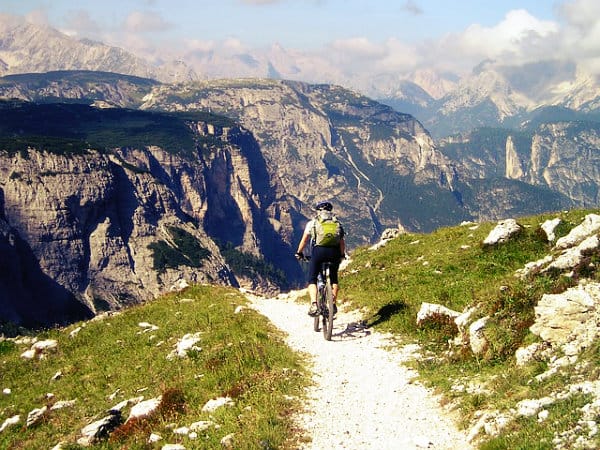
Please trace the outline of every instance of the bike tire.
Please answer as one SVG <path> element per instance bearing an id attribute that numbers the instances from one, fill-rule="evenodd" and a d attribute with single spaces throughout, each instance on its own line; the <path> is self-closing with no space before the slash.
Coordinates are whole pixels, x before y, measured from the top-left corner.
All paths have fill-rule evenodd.
<path id="1" fill-rule="evenodd" d="M 318 314 L 314 317 L 313 327 L 315 332 L 321 331 L 320 330 L 320 322 L 321 316 L 322 315 Z"/>
<path id="2" fill-rule="evenodd" d="M 329 341 L 331 340 L 333 328 L 333 319 L 334 315 L 333 304 L 333 296 L 332 287 L 330 283 L 328 282 L 325 287 L 326 306 L 326 310 L 323 314 L 323 330 L 324 338 Z"/>
<path id="3" fill-rule="evenodd" d="M 319 332 L 321 328 L 320 329 L 321 316 L 321 312 L 325 303 L 324 299 L 325 291 L 324 287 L 319 287 L 317 293 L 317 313 L 314 317 L 313 328 L 315 332 Z"/>

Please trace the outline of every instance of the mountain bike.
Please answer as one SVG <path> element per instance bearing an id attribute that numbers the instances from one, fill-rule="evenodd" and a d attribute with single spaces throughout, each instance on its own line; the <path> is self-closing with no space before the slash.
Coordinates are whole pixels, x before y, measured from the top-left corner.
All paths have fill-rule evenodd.
<path id="1" fill-rule="evenodd" d="M 317 280 L 317 315 L 314 316 L 314 331 L 318 332 L 321 324 L 324 338 L 330 342 L 332 335 L 334 315 L 335 313 L 334 308 L 332 287 L 329 274 L 331 262 L 323 262 Z"/>
<path id="2" fill-rule="evenodd" d="M 333 300 L 333 293 L 330 275 L 330 268 L 331 262 L 325 261 L 321 265 L 317 280 L 317 311 L 314 317 L 313 327 L 316 332 L 320 331 L 322 325 L 323 336 L 327 340 L 331 340 L 333 327 L 333 322 L 335 314 L 335 308 Z M 312 257 L 303 254 L 298 260 L 308 262 Z"/>

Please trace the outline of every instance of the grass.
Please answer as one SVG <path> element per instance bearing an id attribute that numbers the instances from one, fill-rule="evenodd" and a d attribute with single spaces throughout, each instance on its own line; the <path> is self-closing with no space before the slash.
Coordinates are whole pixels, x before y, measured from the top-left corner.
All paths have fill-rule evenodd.
<path id="1" fill-rule="evenodd" d="M 460 413 L 464 426 L 473 425 L 478 411 L 510 411 L 520 400 L 540 398 L 559 391 L 573 382 L 598 379 L 599 343 L 586 351 L 579 364 L 542 382 L 532 382 L 533 378 L 547 369 L 545 362 L 533 362 L 525 367 L 516 367 L 514 353 L 518 348 L 540 340 L 528 330 L 535 318 L 534 307 L 544 293 L 558 293 L 575 284 L 579 276 L 597 280 L 598 253 L 589 257 L 592 265 L 580 269 L 572 279 L 558 274 L 539 275 L 522 280 L 515 276 L 516 270 L 551 253 L 553 247 L 546 242 L 539 225 L 549 218 L 560 217 L 563 221 L 556 231 L 558 237 L 564 236 L 589 213 L 598 214 L 598 210 L 576 210 L 517 219 L 524 230 L 509 242 L 486 248 L 481 243 L 497 223 L 468 224 L 443 228 L 428 234 L 404 234 L 390 241 L 381 249 L 372 251 L 365 247 L 354 251 L 351 265 L 342 276 L 341 301 L 363 310 L 369 325 L 402 338 L 402 342 L 418 342 L 428 357 L 414 363 L 425 383 L 440 393 Z M 538 423 L 537 418 L 516 420 L 497 437 L 482 441 L 481 449 L 539 449 L 552 448 L 552 437 L 575 426 L 585 399 L 571 397 L 553 405 L 546 421 Z M 434 320 L 422 327 L 416 325 L 417 313 L 424 302 L 441 304 L 459 312 L 475 306 L 478 317 L 489 316 L 484 335 L 490 344 L 486 352 L 476 357 L 469 350 L 449 352 L 448 341 L 457 334 L 454 324 L 443 320 Z"/>
<path id="2" fill-rule="evenodd" d="M 153 416 L 128 423 L 94 448 L 158 448 L 165 443 L 180 443 L 190 448 L 221 448 L 221 438 L 233 432 L 236 449 L 292 448 L 295 431 L 290 415 L 300 407 L 303 387 L 308 383 L 303 360 L 285 346 L 279 334 L 262 317 L 249 309 L 234 315 L 235 308 L 247 302 L 238 291 L 219 287 L 197 286 L 147 304 L 130 308 L 103 320 L 74 325 L 64 330 L 48 330 L 38 337 L 58 339 L 58 351 L 41 360 L 28 361 L 18 356 L 28 347 L 11 340 L 0 340 L 1 389 L 11 388 L 12 394 L 0 396 L 0 418 L 21 414 L 21 425 L 11 427 L 0 434 L 0 448 L 46 449 L 61 441 L 73 449 L 81 428 L 106 415 L 106 410 L 125 398 L 163 396 L 161 407 Z M 552 252 L 539 227 L 543 221 L 558 216 L 563 220 L 556 233 L 563 237 L 587 215 L 598 210 L 577 210 L 518 219 L 524 231 L 507 243 L 489 247 L 480 245 L 496 223 L 469 224 L 443 228 L 428 234 L 403 234 L 375 252 L 365 247 L 353 250 L 351 266 L 342 274 L 340 301 L 362 310 L 369 326 L 395 334 L 399 343 L 419 342 L 426 357 L 414 362 L 422 381 L 442 395 L 443 401 L 459 412 L 464 428 L 472 427 L 481 411 L 511 412 L 519 401 L 553 396 L 575 382 L 598 379 L 600 375 L 600 342 L 596 342 L 581 354 L 577 364 L 539 382 L 534 378 L 548 369 L 546 361 L 535 361 L 521 368 L 515 365 L 514 351 L 539 339 L 528 331 L 534 319 L 534 307 L 544 293 L 563 291 L 576 281 L 557 274 L 538 275 L 522 281 L 514 275 L 517 269 Z M 564 397 L 545 407 L 549 416 L 541 422 L 536 416 L 515 418 L 496 436 L 483 436 L 478 445 L 482 449 L 550 449 L 558 435 L 568 448 L 584 430 L 580 425 L 582 407 L 590 402 L 590 396 L 582 393 Z M 456 325 L 440 317 L 418 328 L 415 319 L 422 302 L 440 303 L 459 312 L 476 305 L 478 316 L 490 316 L 485 332 L 490 345 L 485 353 L 475 357 L 469 350 L 449 352 L 448 341 L 456 335 Z M 27 412 L 55 401 L 77 399 L 74 406 L 47 414 L 42 422 L 28 429 L 22 425 Z M 189 352 L 188 358 L 171 360 L 166 357 L 180 337 L 200 331 L 202 350 Z M 202 432 L 195 440 L 173 433 L 173 427 L 209 419 L 220 425 Z M 221 408 L 211 414 L 200 411 L 208 400 L 226 396 L 233 398 L 235 405 Z M 579 270 L 575 277 L 584 276 L 597 281 L 598 254 L 589 256 L 593 265 Z M 150 432 L 159 433 L 164 439 L 155 445 L 146 443 Z M 146 322 L 159 326 L 154 332 L 144 332 L 138 323 Z M 68 334 L 78 326 L 83 326 L 73 339 Z M 63 377 L 51 381 L 59 370 Z M 600 446 L 597 435 L 593 444 Z"/>
<path id="3" fill-rule="evenodd" d="M 236 449 L 280 448 L 293 433 L 289 413 L 297 407 L 297 398 L 306 382 L 300 359 L 284 345 L 280 335 L 259 315 L 248 308 L 234 315 L 236 307 L 247 304 L 245 298 L 235 290 L 197 285 L 179 294 L 171 294 L 151 303 L 131 308 L 102 320 L 73 325 L 63 330 L 49 330 L 38 337 L 58 340 L 58 351 L 41 360 L 25 360 L 19 356 L 28 346 L 9 341 L 0 341 L 1 389 L 11 388 L 12 394 L 0 396 L 0 417 L 4 419 L 19 414 L 23 422 L 0 433 L 0 448 L 47 449 L 62 441 L 74 449 L 80 430 L 86 425 L 105 416 L 108 409 L 123 400 L 143 395 L 147 399 L 163 395 L 163 409 L 156 415 L 119 430 L 112 439 L 98 444 L 93 448 L 159 448 L 166 443 L 181 443 L 189 448 L 221 448 L 220 439 L 234 432 Z M 50 412 L 42 422 L 30 428 L 22 426 L 29 411 L 58 400 L 76 400 L 75 406 Z M 177 341 L 186 334 L 201 332 L 200 351 L 191 351 L 186 359 L 166 359 Z M 201 420 L 213 420 L 219 427 L 211 427 L 194 440 L 172 433 L 172 425 L 186 426 Z M 210 414 L 200 411 L 207 400 L 227 396 L 234 400 L 234 406 L 223 407 Z M 165 439 L 154 446 L 146 443 L 150 431 L 159 434 Z M 159 328 L 145 333 L 139 322 L 147 322 Z M 69 337 L 69 333 L 78 326 L 83 326 L 74 338 Z M 63 376 L 53 381 L 54 375 L 60 371 Z"/>

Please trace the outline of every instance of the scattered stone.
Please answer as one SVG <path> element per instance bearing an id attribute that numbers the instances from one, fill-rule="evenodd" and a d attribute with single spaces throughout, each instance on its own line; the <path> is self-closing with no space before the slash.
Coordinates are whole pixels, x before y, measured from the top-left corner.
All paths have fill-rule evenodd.
<path id="1" fill-rule="evenodd" d="M 560 249 L 571 247 L 587 237 L 600 231 L 600 215 L 592 214 L 588 214 L 584 219 L 581 224 L 572 229 L 567 236 L 558 239 L 555 248 Z"/>
<path id="2" fill-rule="evenodd" d="M 150 443 L 150 444 L 158 442 L 163 439 L 161 435 L 155 433 L 151 433 L 148 439 L 148 443 Z"/>
<path id="3" fill-rule="evenodd" d="M 453 320 L 462 315 L 458 312 L 450 309 L 442 305 L 423 302 L 417 315 L 417 325 L 420 326 L 424 322 L 436 316 L 440 315 L 445 316 Z"/>
<path id="4" fill-rule="evenodd" d="M 157 409 L 163 397 L 161 396 L 155 398 L 144 401 L 138 403 L 132 407 L 127 421 L 128 421 L 134 418 L 139 417 L 147 416 Z"/>
<path id="5" fill-rule="evenodd" d="M 214 425 L 214 422 L 210 421 L 200 421 L 192 423 L 189 427 L 191 431 L 200 432 L 204 431 Z"/>
<path id="6" fill-rule="evenodd" d="M 535 309 L 535 322 L 530 328 L 531 332 L 539 336 L 544 340 L 554 345 L 562 345 L 575 339 L 571 335 L 575 330 L 579 330 L 579 334 L 587 336 L 583 344 L 598 335 L 598 328 L 596 322 L 599 312 L 596 306 L 600 299 L 600 284 L 591 282 L 571 288 L 560 294 L 544 294 Z"/>
<path id="7" fill-rule="evenodd" d="M 522 227 L 513 219 L 509 219 L 502 221 L 498 222 L 497 226 L 490 232 L 483 242 L 484 245 L 494 245 L 508 241 L 512 237 L 521 231 Z"/>
<path id="8" fill-rule="evenodd" d="M 20 422 L 20 415 L 16 415 L 6 419 L 0 427 L 0 433 L 1 433 L 7 428 Z"/>
<path id="9" fill-rule="evenodd" d="M 20 354 L 21 358 L 26 359 L 31 359 L 35 358 L 36 354 L 35 350 L 31 349 L 30 349 Z"/>
<path id="10" fill-rule="evenodd" d="M 596 234 L 585 239 L 577 246 L 566 250 L 549 265 L 544 271 L 547 271 L 553 269 L 560 270 L 573 269 L 582 263 L 584 257 L 589 254 L 600 246 L 600 240 Z"/>
<path id="11" fill-rule="evenodd" d="M 82 329 L 82 327 L 77 327 L 69 333 L 69 337 L 71 338 L 75 338 L 77 335 Z"/>
<path id="12" fill-rule="evenodd" d="M 10 395 L 12 392 L 10 388 L 4 388 L 3 390 L 3 394 L 6 395 Z"/>
<path id="13" fill-rule="evenodd" d="M 486 351 L 489 346 L 489 343 L 484 333 L 484 329 L 487 322 L 490 318 L 486 316 L 486 317 L 481 318 L 474 322 L 469 326 L 469 341 L 472 352 L 476 355 L 482 355 Z"/>
<path id="14" fill-rule="evenodd" d="M 242 305 L 238 305 L 240 306 L 237 306 L 234 312 L 234 314 L 239 314 L 245 310 L 246 308 Z"/>
<path id="15" fill-rule="evenodd" d="M 59 401 L 53 404 L 50 409 L 52 410 L 56 410 L 71 407 L 75 405 L 76 401 L 77 400 L 70 400 L 66 401 Z"/>
<path id="16" fill-rule="evenodd" d="M 209 400 L 202 408 L 202 412 L 213 412 L 217 409 L 223 406 L 229 406 L 234 404 L 233 400 L 229 397 L 220 397 L 222 398 L 213 399 Z"/>
<path id="17" fill-rule="evenodd" d="M 221 439 L 220 443 L 223 448 L 228 449 L 233 449 L 234 447 L 234 435 L 233 433 L 225 436 Z"/>
<path id="18" fill-rule="evenodd" d="M 170 290 L 173 291 L 180 291 L 185 289 L 190 286 L 188 282 L 184 279 L 179 279 L 171 286 Z"/>
<path id="19" fill-rule="evenodd" d="M 55 374 L 51 379 L 52 381 L 56 381 L 60 379 L 63 375 L 62 371 L 58 370 Z"/>
<path id="20" fill-rule="evenodd" d="M 50 352 L 56 351 L 58 344 L 56 340 L 45 340 L 34 342 L 30 349 L 21 354 L 21 357 L 27 359 L 32 359 L 36 357 L 40 358 L 40 359 L 44 357 L 44 355 Z"/>
<path id="21" fill-rule="evenodd" d="M 555 230 L 560 223 L 562 222 L 560 218 L 554 218 L 556 219 L 547 220 L 541 225 L 541 229 L 546 233 L 547 240 L 552 243 L 556 238 L 555 234 Z"/>
<path id="22" fill-rule="evenodd" d="M 112 431 L 122 424 L 122 417 L 119 411 L 111 411 L 109 415 L 84 427 L 81 431 L 82 436 L 77 441 L 78 444 L 84 446 L 89 446 L 99 441 L 100 440 L 108 437 Z"/>
<path id="23" fill-rule="evenodd" d="M 517 366 L 521 367 L 533 360 L 542 360 L 544 355 L 542 354 L 547 351 L 550 347 L 548 343 L 542 342 L 537 342 L 539 343 L 534 343 L 526 347 L 522 347 L 518 349 L 515 353 L 516 363 Z"/>
<path id="24" fill-rule="evenodd" d="M 167 356 L 167 359 L 182 358 L 186 358 L 189 351 L 196 351 L 198 352 L 202 350 L 201 347 L 196 346 L 195 344 L 200 341 L 201 332 L 197 332 L 193 334 L 189 333 L 183 336 L 177 343 L 174 350 Z"/>
<path id="25" fill-rule="evenodd" d="M 27 419 L 26 422 L 26 427 L 28 428 L 33 426 L 40 422 L 43 417 L 44 417 L 48 410 L 48 406 L 43 406 L 42 408 L 38 408 L 34 409 L 28 413 Z"/>
<path id="26" fill-rule="evenodd" d="M 163 450 L 186 450 L 186 449 L 183 445 L 179 444 L 166 444 L 160 448 Z"/>
<path id="27" fill-rule="evenodd" d="M 155 325 L 151 324 L 147 322 L 141 322 L 137 324 L 139 325 L 138 326 L 144 329 L 143 331 L 144 333 L 146 332 L 155 331 L 159 329 L 159 327 Z"/>

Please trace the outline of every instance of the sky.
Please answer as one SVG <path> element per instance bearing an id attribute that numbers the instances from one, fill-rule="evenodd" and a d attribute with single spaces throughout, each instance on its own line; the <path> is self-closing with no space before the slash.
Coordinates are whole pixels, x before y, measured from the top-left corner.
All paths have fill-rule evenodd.
<path id="1" fill-rule="evenodd" d="M 193 66 L 211 54 L 229 55 L 280 48 L 299 56 L 333 62 L 348 71 L 406 72 L 426 67 L 456 72 L 466 72 L 485 59 L 519 63 L 555 58 L 571 58 L 593 73 L 600 74 L 600 1 L 596 0 L 394 0 L 73 0 L 0 0 L 0 12 L 20 16 L 33 23 L 49 25 L 71 36 L 92 39 L 123 48 L 152 61 L 180 59 Z"/>

